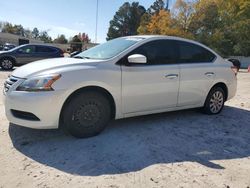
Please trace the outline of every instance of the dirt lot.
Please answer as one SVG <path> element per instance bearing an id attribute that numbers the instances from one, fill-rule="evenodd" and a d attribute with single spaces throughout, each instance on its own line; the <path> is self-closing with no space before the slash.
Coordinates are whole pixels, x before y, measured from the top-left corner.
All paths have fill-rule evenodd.
<path id="1" fill-rule="evenodd" d="M 5 118 L 1 91 L 0 98 L 0 187 L 93 187 L 97 188 L 104 187 L 116 188 L 121 187 L 134 187 L 138 188 L 155 187 L 226 187 L 245 188 L 250 187 L 250 73 L 239 73 L 238 78 L 238 92 L 234 99 L 227 102 L 224 110 L 220 115 L 210 116 L 202 114 L 197 110 L 191 110 L 153 115 L 127 119 L 112 122 L 108 128 L 100 135 L 94 138 L 78 140 L 66 135 L 57 130 L 33 130 L 12 125 Z M 9 73 L 0 71 L 0 80 L 1 90 L 5 79 Z"/>

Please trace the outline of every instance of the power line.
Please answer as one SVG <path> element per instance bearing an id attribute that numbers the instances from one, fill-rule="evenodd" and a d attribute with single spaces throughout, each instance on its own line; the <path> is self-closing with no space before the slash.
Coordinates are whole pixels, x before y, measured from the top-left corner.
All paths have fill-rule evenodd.
<path id="1" fill-rule="evenodd" d="M 170 9 L 169 8 L 169 0 L 166 0 L 166 10 Z"/>

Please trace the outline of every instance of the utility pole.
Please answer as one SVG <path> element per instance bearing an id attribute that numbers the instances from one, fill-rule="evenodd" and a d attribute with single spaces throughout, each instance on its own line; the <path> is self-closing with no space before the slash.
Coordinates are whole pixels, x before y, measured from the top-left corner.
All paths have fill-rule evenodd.
<path id="1" fill-rule="evenodd" d="M 169 10 L 169 0 L 166 0 L 166 8 L 164 9 Z"/>
<path id="2" fill-rule="evenodd" d="M 95 35 L 95 43 L 97 43 L 97 38 L 98 24 L 98 14 L 99 4 L 99 0 L 97 0 L 96 9 L 96 22 Z"/>

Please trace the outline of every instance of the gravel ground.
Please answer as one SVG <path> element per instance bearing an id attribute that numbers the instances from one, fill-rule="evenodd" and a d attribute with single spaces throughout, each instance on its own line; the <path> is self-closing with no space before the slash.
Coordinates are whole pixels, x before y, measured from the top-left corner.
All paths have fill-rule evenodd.
<path id="1" fill-rule="evenodd" d="M 92 138 L 79 140 L 66 135 L 58 130 L 33 130 L 9 124 L 4 114 L 4 109 L 1 91 L 0 98 L 0 188 L 9 187 L 90 187 L 100 188 L 107 187 L 113 188 L 128 187 L 144 188 L 151 187 L 223 187 L 250 188 L 250 73 L 242 72 L 238 76 L 238 89 L 236 97 L 227 102 L 225 108 L 221 114 L 214 116 L 205 115 L 196 110 L 190 110 L 152 115 L 120 120 L 111 122 L 107 129 L 99 136 Z M 0 72 L 0 85 L 2 90 L 3 83 L 9 72 Z"/>

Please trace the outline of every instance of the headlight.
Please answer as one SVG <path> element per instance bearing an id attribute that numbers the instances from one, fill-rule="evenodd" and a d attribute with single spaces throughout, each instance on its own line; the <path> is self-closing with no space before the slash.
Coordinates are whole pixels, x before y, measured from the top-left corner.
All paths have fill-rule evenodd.
<path id="1" fill-rule="evenodd" d="M 54 75 L 49 75 L 34 77 L 28 79 L 23 82 L 18 86 L 16 90 L 19 91 L 51 91 L 53 90 L 52 85 L 55 81 L 59 79 L 62 76 L 59 74 L 52 74 Z"/>

